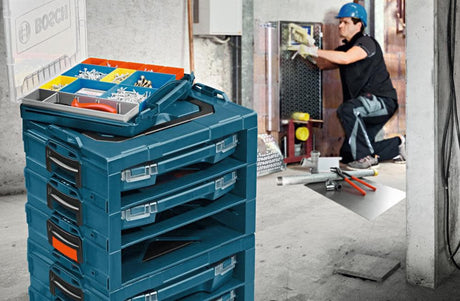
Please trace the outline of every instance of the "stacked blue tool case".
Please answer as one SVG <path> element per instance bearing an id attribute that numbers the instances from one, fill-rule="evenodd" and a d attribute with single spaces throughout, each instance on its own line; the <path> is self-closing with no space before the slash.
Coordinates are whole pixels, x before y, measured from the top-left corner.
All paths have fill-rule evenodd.
<path id="1" fill-rule="evenodd" d="M 27 193 L 26 213 L 28 226 L 28 261 L 31 280 L 29 290 L 30 300 L 254 300 L 254 248 L 256 185 L 257 117 L 254 112 L 229 101 L 223 93 L 201 84 L 181 86 L 180 93 L 165 93 L 158 99 L 168 102 L 168 97 L 177 97 L 155 118 L 151 118 L 154 126 L 148 126 L 147 121 L 132 122 L 129 129 L 111 121 L 105 123 L 96 118 L 22 105 L 24 147 L 26 156 L 25 174 Z M 98 132 L 98 124 L 104 130 Z"/>

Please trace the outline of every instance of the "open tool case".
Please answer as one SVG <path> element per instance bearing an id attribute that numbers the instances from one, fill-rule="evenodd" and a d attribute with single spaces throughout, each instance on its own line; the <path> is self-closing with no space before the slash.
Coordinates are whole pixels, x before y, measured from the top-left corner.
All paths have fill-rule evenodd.
<path id="1" fill-rule="evenodd" d="M 102 58 L 87 58 L 86 21 L 85 1 L 74 0 L 67 3 L 35 1 L 33 5 L 27 1 L 5 2 L 4 14 L 7 42 L 7 61 L 10 97 L 11 101 L 21 102 L 21 115 L 23 119 L 56 124 L 78 129 L 89 130 L 96 130 L 101 133 L 123 136 L 133 136 L 161 123 L 184 122 L 186 114 L 192 119 L 200 115 L 209 113 L 209 107 L 188 101 L 194 80 L 193 75 L 184 74 L 183 68 Z M 139 102 L 122 102 L 113 97 L 120 88 L 143 96 Z M 198 89 L 217 95 L 226 100 L 226 96 L 220 91 L 209 91 L 206 87 L 199 85 Z M 90 78 L 81 76 L 83 72 L 95 72 L 101 76 Z M 148 87 L 136 85 L 141 77 L 151 83 Z"/>
<path id="2" fill-rule="evenodd" d="M 164 127 L 168 127 L 187 122 L 214 112 L 212 103 L 216 101 L 229 102 L 227 96 L 222 92 L 201 84 L 192 85 L 193 77 L 187 74 L 180 80 L 174 80 L 167 82 L 155 91 L 140 104 L 118 102 L 112 100 L 73 93 L 40 89 L 34 91 L 24 97 L 21 106 L 21 115 L 23 119 L 55 124 L 77 129 L 93 131 L 97 128 L 97 132 L 110 135 L 130 137 L 146 131 L 159 130 Z M 74 107 L 70 105 L 76 98 L 81 103 L 108 105 L 117 109 L 117 113 L 113 113 L 85 108 Z M 213 100 L 207 102 L 200 100 L 203 96 Z"/>

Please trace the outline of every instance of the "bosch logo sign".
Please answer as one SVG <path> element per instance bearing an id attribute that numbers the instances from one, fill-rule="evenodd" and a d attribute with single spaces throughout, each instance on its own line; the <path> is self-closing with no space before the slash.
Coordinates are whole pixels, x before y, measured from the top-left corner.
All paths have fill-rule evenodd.
<path id="1" fill-rule="evenodd" d="M 17 52 L 20 53 L 32 48 L 49 39 L 71 29 L 72 25 L 72 14 L 75 14 L 71 9 L 71 0 L 55 0 L 35 8 L 15 19 L 17 36 L 16 40 Z"/>
<path id="2" fill-rule="evenodd" d="M 66 5 L 49 12 L 40 17 L 35 19 L 35 33 L 37 34 L 41 32 L 42 30 L 45 31 L 49 28 L 59 24 L 60 23 L 68 19 L 69 15 L 68 6 Z"/>
<path id="3" fill-rule="evenodd" d="M 27 44 L 28 40 L 29 41 L 31 34 L 31 28 L 30 24 L 26 21 L 23 21 L 18 29 L 18 37 L 19 41 L 23 44 Z"/>

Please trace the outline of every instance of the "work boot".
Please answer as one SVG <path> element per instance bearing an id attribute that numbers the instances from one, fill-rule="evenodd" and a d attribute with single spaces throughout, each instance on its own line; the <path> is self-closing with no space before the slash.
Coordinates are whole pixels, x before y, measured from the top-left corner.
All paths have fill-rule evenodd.
<path id="1" fill-rule="evenodd" d="M 371 156 L 369 155 L 361 159 L 348 163 L 348 167 L 353 170 L 362 169 L 377 168 L 379 164 L 378 162 L 378 158 L 373 156 Z"/>
<path id="2" fill-rule="evenodd" d="M 405 138 L 404 136 L 400 136 L 399 139 L 400 137 L 401 142 L 399 146 L 399 154 L 395 157 L 393 158 L 393 162 L 399 164 L 405 164 L 406 162 L 407 154 L 406 156 Z"/>

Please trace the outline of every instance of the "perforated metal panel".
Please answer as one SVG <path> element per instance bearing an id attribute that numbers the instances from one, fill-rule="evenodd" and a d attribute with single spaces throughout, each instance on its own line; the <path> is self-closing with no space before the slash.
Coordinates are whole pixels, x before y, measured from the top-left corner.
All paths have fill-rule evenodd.
<path id="1" fill-rule="evenodd" d="M 321 70 L 314 64 L 307 59 L 302 58 L 299 54 L 292 59 L 294 52 L 287 50 L 289 35 L 288 23 L 295 23 L 303 27 L 311 26 L 317 46 L 321 48 L 322 38 L 322 27 L 321 23 L 294 22 L 280 21 L 278 25 L 279 31 L 279 47 L 279 65 L 280 101 L 280 119 L 289 119 L 292 113 L 297 111 L 309 113 L 311 119 L 322 119 L 322 95 Z"/>

